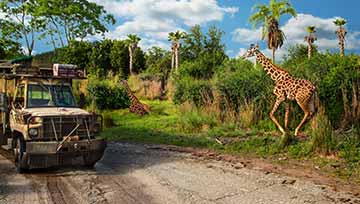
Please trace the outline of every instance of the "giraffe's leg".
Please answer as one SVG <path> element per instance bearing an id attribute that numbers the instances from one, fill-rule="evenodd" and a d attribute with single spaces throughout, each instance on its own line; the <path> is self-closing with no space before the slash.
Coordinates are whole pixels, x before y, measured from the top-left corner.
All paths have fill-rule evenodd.
<path id="1" fill-rule="evenodd" d="M 308 118 L 308 117 L 310 113 L 307 107 L 308 105 L 307 103 L 303 103 L 297 102 L 298 104 L 304 112 L 304 116 L 302 120 L 299 124 L 295 130 L 295 136 L 299 136 L 298 135 L 300 129 L 304 124 Z"/>
<path id="2" fill-rule="evenodd" d="M 283 128 L 279 123 L 277 119 L 274 117 L 274 113 L 275 113 L 279 106 L 285 99 L 285 97 L 278 97 L 276 101 L 271 112 L 270 113 L 270 117 L 272 120 L 283 134 L 286 134 L 284 129 Z"/>
<path id="3" fill-rule="evenodd" d="M 290 105 L 287 101 L 285 104 L 285 121 L 284 119 L 285 123 L 285 129 L 286 131 L 288 126 L 288 122 L 290 107 Z"/>

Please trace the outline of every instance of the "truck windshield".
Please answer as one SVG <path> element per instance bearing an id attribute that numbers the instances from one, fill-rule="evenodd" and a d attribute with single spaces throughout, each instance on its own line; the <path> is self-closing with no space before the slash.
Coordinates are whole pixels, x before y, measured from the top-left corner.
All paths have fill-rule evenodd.
<path id="1" fill-rule="evenodd" d="M 66 85 L 50 85 L 34 84 L 30 84 L 28 87 L 27 103 L 27 107 L 72 107 L 76 106 L 76 104 L 73 96 L 70 87 Z"/>

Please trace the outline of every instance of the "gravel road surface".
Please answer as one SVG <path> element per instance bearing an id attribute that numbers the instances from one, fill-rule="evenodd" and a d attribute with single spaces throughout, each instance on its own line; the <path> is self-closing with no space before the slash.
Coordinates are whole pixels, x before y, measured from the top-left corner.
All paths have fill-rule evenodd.
<path id="1" fill-rule="evenodd" d="M 0 204 L 71 204 L 144 203 L 148 204 L 155 203 L 167 203 L 171 204 L 182 203 L 247 203 L 251 204 L 262 203 L 286 204 L 291 203 L 356 203 L 360 204 L 360 199 L 356 195 L 345 192 L 335 191 L 326 185 L 318 185 L 310 181 L 246 167 L 245 163 L 219 161 L 200 157 L 194 154 L 170 150 L 161 146 L 120 143 L 110 143 L 102 160 L 92 169 L 86 169 L 79 167 L 68 167 L 60 169 L 52 169 L 33 171 L 21 175 L 16 173 L 9 153 L 0 151 Z"/>

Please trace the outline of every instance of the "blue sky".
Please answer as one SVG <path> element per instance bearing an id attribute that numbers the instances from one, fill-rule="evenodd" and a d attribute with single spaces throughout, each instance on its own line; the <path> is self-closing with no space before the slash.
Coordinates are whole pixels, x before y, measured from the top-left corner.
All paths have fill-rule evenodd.
<path id="1" fill-rule="evenodd" d="M 214 25 L 225 32 L 223 40 L 226 46 L 226 53 L 232 57 L 235 57 L 242 53 L 252 43 L 260 42 L 260 29 L 255 29 L 248 23 L 248 19 L 252 12 L 253 5 L 259 3 L 268 3 L 268 0 L 222 0 L 218 1 L 212 0 L 102 0 L 89 0 L 104 6 L 105 9 L 116 17 L 117 23 L 109 28 L 109 32 L 105 34 L 106 38 L 119 39 L 125 39 L 127 34 L 134 33 L 138 34 L 142 39 L 140 46 L 144 49 L 154 46 L 159 46 L 165 49 L 169 49 L 170 44 L 167 40 L 167 33 L 176 30 L 182 30 L 186 31 L 195 24 L 200 24 L 206 30 L 208 26 Z M 289 16 L 284 16 L 280 21 L 281 26 L 287 37 L 284 47 L 279 50 L 277 55 L 281 56 L 286 53 L 286 49 L 291 45 L 298 43 L 304 43 L 303 39 L 306 34 L 305 26 L 316 25 L 318 30 L 317 34 L 318 40 L 315 44 L 322 50 L 326 50 L 337 51 L 337 39 L 334 33 L 336 28 L 332 22 L 336 17 L 342 17 L 348 20 L 347 28 L 348 32 L 346 43 L 346 48 L 348 53 L 360 53 L 360 29 L 359 14 L 360 0 L 348 0 L 344 1 L 336 0 L 294 0 L 290 1 L 299 14 L 297 18 L 292 18 Z M 35 47 L 36 54 L 53 49 L 43 41 L 38 41 Z M 270 52 L 262 42 L 262 50 L 270 57 Z M 101 39 L 101 36 L 93 36 L 88 40 Z"/>

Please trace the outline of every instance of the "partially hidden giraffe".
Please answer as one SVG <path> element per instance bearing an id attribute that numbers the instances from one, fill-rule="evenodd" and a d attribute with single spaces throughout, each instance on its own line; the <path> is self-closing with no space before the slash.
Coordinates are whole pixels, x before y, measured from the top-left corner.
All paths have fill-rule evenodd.
<path id="1" fill-rule="evenodd" d="M 134 95 L 129 86 L 126 80 L 122 80 L 119 82 L 121 82 L 125 89 L 127 93 L 130 100 L 130 104 L 129 108 L 130 112 L 134 113 L 141 116 L 145 115 L 150 113 L 150 109 L 147 105 L 140 102 L 138 98 Z"/>
<path id="2" fill-rule="evenodd" d="M 286 130 L 288 125 L 289 105 L 286 101 L 285 111 L 285 131 L 278 121 L 274 116 L 274 114 L 278 108 L 280 104 L 288 99 L 293 101 L 294 99 L 304 112 L 304 117 L 298 125 L 295 130 L 295 136 L 299 136 L 299 131 L 306 121 L 314 115 L 316 107 L 315 106 L 315 100 L 316 88 L 313 83 L 305 79 L 297 78 L 290 75 L 289 72 L 283 69 L 272 63 L 272 61 L 266 57 L 261 52 L 258 45 L 254 46 L 253 43 L 248 50 L 243 56 L 245 58 L 249 57 L 256 56 L 256 62 L 260 64 L 266 72 L 271 78 L 274 81 L 275 85 L 273 92 L 276 97 L 276 101 L 269 116 L 283 134 L 286 134 Z"/>

